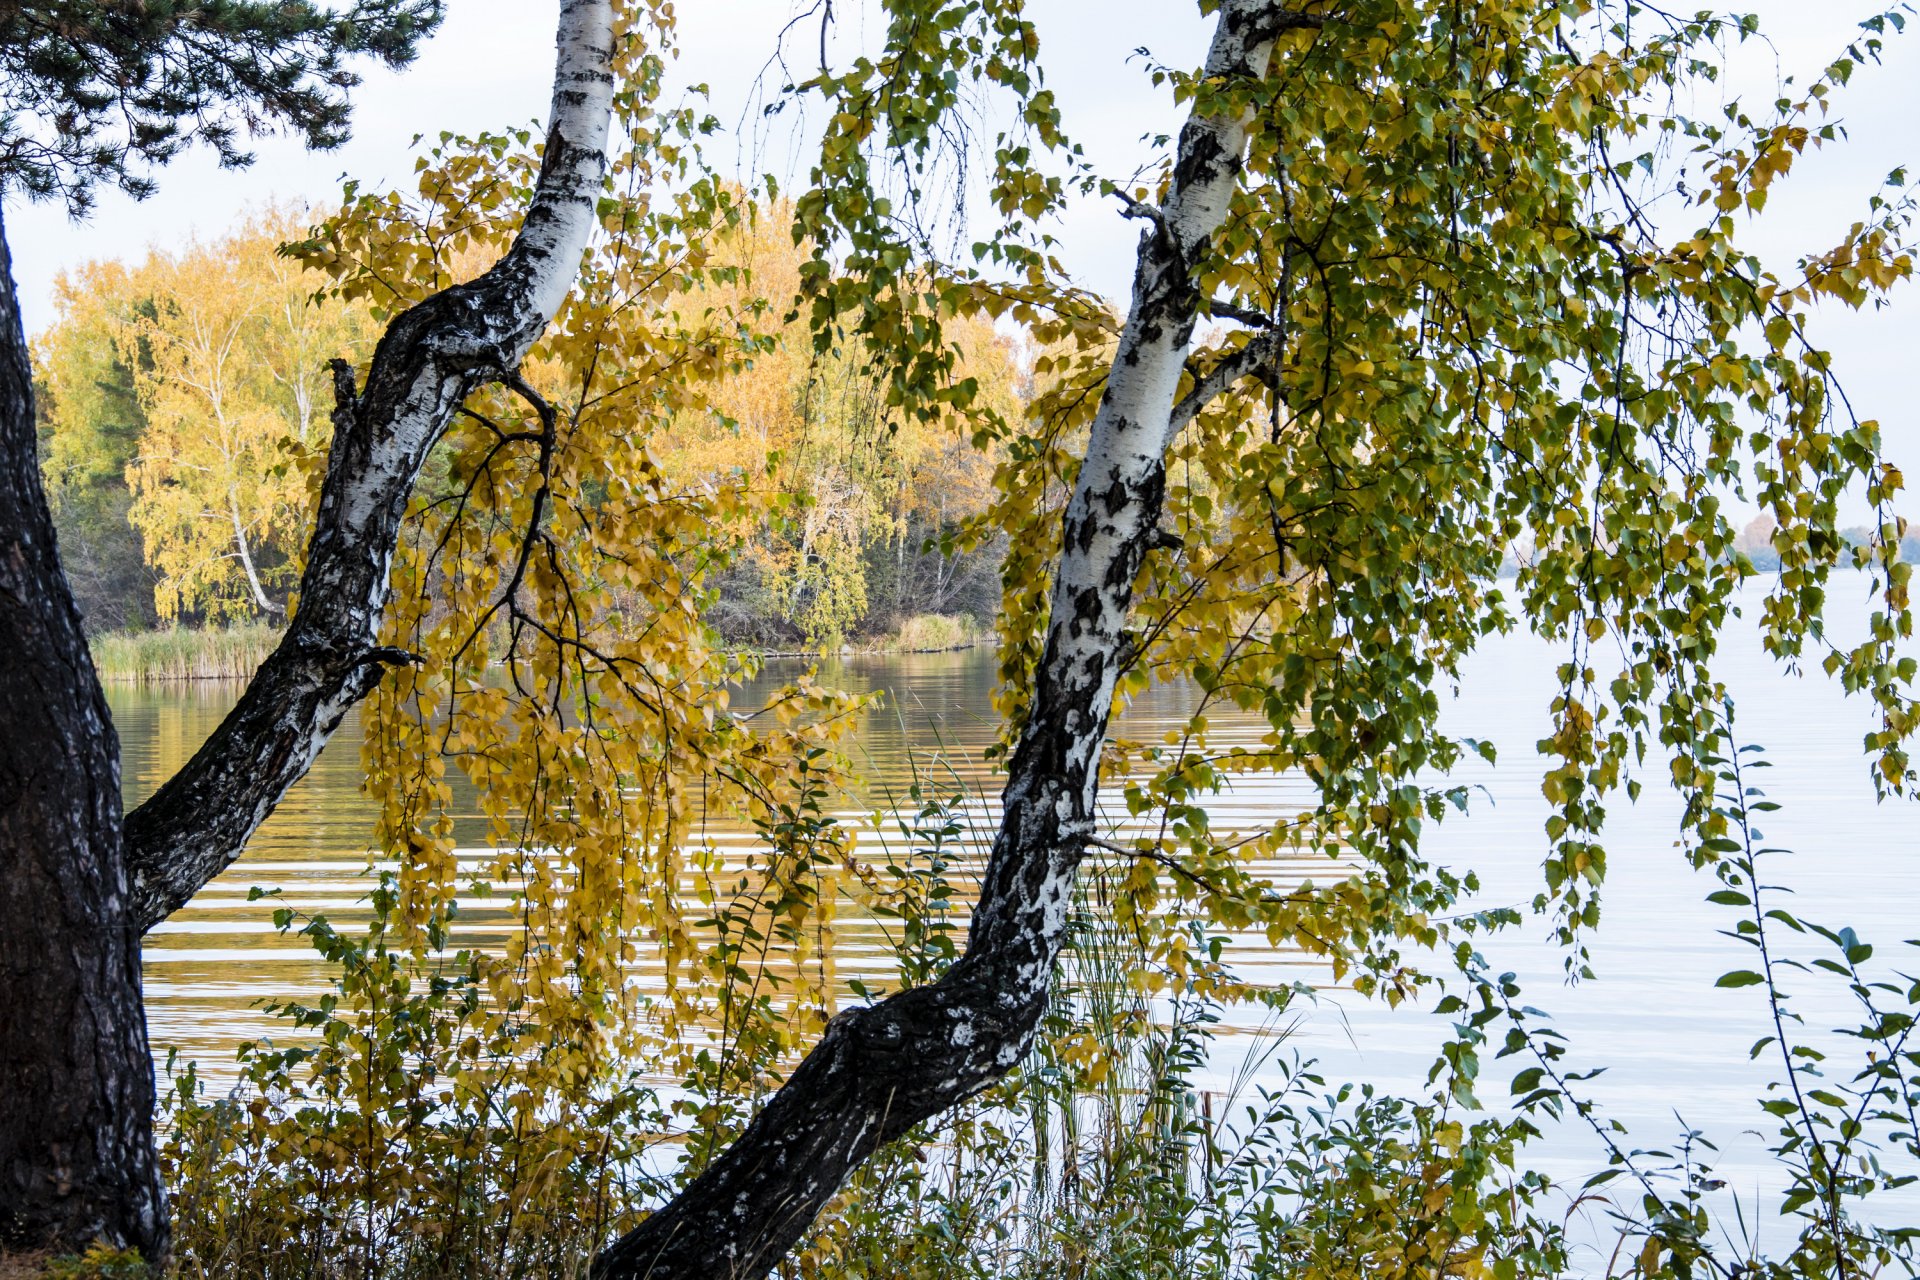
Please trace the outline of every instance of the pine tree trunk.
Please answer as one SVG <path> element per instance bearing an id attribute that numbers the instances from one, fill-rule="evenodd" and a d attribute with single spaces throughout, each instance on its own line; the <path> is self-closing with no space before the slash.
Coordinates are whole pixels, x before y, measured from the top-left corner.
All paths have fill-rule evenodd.
<path id="1" fill-rule="evenodd" d="M 138 932 L 129 925 L 116 737 L 57 552 L 39 471 L 29 362 L 4 233 L 0 222 L 0 923 L 0 1252 L 75 1252 L 96 1241 L 139 1248 L 156 1263 L 165 1257 L 169 1228 L 150 1128 L 155 1084 L 143 1010 Z"/>

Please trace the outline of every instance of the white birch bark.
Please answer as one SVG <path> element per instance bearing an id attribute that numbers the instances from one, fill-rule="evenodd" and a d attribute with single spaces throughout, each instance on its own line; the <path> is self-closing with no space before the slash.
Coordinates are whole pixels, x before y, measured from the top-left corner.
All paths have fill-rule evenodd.
<path id="1" fill-rule="evenodd" d="M 260 581 L 247 539 L 243 520 L 235 490 L 230 485 L 227 494 L 230 520 L 234 534 L 237 555 L 241 563 L 256 607 L 263 613 L 272 616 L 284 612 L 268 598 Z"/>
<path id="2" fill-rule="evenodd" d="M 1129 316 L 1064 521 L 1064 551 L 1056 571 L 1046 643 L 1031 709 L 1010 763 L 1002 817 L 963 956 L 939 981 L 837 1016 L 818 1045 L 744 1132 L 690 1187 L 599 1257 L 593 1273 L 602 1280 L 758 1280 L 799 1240 L 852 1170 L 880 1145 L 986 1087 L 1026 1055 L 1046 1008 L 1052 971 L 1065 937 L 1074 878 L 1093 828 L 1099 761 L 1119 674 L 1129 658 L 1127 628 L 1136 578 L 1154 538 L 1163 500 L 1168 429 L 1201 303 L 1191 270 L 1220 226 L 1241 170 L 1250 118 L 1195 112 L 1181 133 L 1171 188 L 1141 240 Z M 1206 64 L 1206 76 L 1229 82 L 1263 78 L 1282 31 L 1320 24 L 1273 0 L 1225 0 Z"/>

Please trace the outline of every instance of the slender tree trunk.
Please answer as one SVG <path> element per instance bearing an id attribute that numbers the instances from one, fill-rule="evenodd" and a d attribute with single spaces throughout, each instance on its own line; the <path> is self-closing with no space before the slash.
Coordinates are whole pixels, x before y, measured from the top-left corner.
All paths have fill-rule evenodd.
<path id="1" fill-rule="evenodd" d="M 541 174 L 520 235 L 503 259 L 481 277 L 429 297 L 393 320 L 376 349 L 365 383 L 357 387 L 347 364 L 335 361 L 335 430 L 295 614 L 282 641 L 261 667 L 235 706 L 191 760 L 128 817 L 126 837 L 132 920 L 141 933 L 164 919 L 240 855 L 246 840 L 312 762 L 345 715 L 376 683 L 386 665 L 407 657 L 378 647 L 392 558 L 411 490 L 429 452 L 464 399 L 476 388 L 512 375 L 570 292 L 595 219 L 612 111 L 613 0 L 563 0 L 559 10 L 555 88 Z"/>
<path id="2" fill-rule="evenodd" d="M 1131 306 L 1068 510 L 1033 703 L 1009 766 L 1002 817 L 963 955 L 939 981 L 842 1014 L 738 1140 L 683 1192 L 596 1259 L 597 1280 L 759 1280 L 799 1241 L 851 1172 L 881 1145 L 985 1088 L 1024 1058 L 1047 1006 L 1052 973 L 1065 937 L 1076 870 L 1094 828 L 1099 763 L 1119 673 L 1131 659 L 1126 630 L 1134 585 L 1155 536 L 1164 494 L 1164 452 L 1201 299 L 1191 272 L 1220 226 L 1242 166 L 1249 118 L 1194 114 L 1180 136 L 1171 189 L 1140 239 Z M 1272 0 L 1225 0 L 1205 69 L 1210 80 L 1261 79 L 1282 31 L 1321 24 Z"/>
<path id="3" fill-rule="evenodd" d="M 244 524 L 235 491 L 230 487 L 228 491 L 229 512 L 238 554 L 256 606 L 264 615 L 277 616 L 285 612 L 282 608 L 272 603 L 265 593 L 259 578 L 246 536 Z"/>
<path id="4" fill-rule="evenodd" d="M 0 1252 L 77 1251 L 98 1240 L 142 1250 L 155 1263 L 165 1259 L 169 1229 L 151 1133 L 154 1081 L 142 1000 L 138 932 L 131 927 L 122 838 L 118 744 L 57 551 L 39 471 L 29 363 L 4 232 L 0 223 L 0 973 Z"/>

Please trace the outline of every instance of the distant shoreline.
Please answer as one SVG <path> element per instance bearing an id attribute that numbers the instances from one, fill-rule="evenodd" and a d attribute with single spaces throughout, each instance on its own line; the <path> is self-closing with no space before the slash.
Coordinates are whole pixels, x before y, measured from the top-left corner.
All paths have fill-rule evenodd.
<path id="1" fill-rule="evenodd" d="M 278 644 L 284 632 L 266 623 L 254 623 L 229 626 L 173 627 L 142 631 L 99 633 L 88 640 L 96 670 L 102 683 L 115 686 L 204 682 L 237 682 L 249 680 Z M 979 629 L 971 620 L 934 614 L 908 620 L 898 631 L 874 638 L 827 644 L 814 648 L 762 648 L 741 645 L 724 646 L 724 651 L 769 659 L 821 658 L 944 653 L 970 650 L 990 641 L 993 633 Z"/>

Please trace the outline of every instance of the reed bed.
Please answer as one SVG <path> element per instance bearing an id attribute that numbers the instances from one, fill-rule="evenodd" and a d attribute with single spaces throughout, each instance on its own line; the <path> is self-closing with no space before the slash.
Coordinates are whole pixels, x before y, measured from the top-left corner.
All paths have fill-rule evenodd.
<path id="1" fill-rule="evenodd" d="M 973 619 L 964 615 L 922 614 L 907 619 L 902 625 L 892 647 L 899 652 L 934 652 L 970 648 L 981 641 L 980 629 Z"/>
<path id="2" fill-rule="evenodd" d="M 103 682 L 137 684 L 207 680 L 248 680 L 281 639 L 281 630 L 267 624 L 253 623 L 227 627 L 175 628 L 143 632 L 113 632 L 92 637 L 90 644 L 94 662 Z"/>

